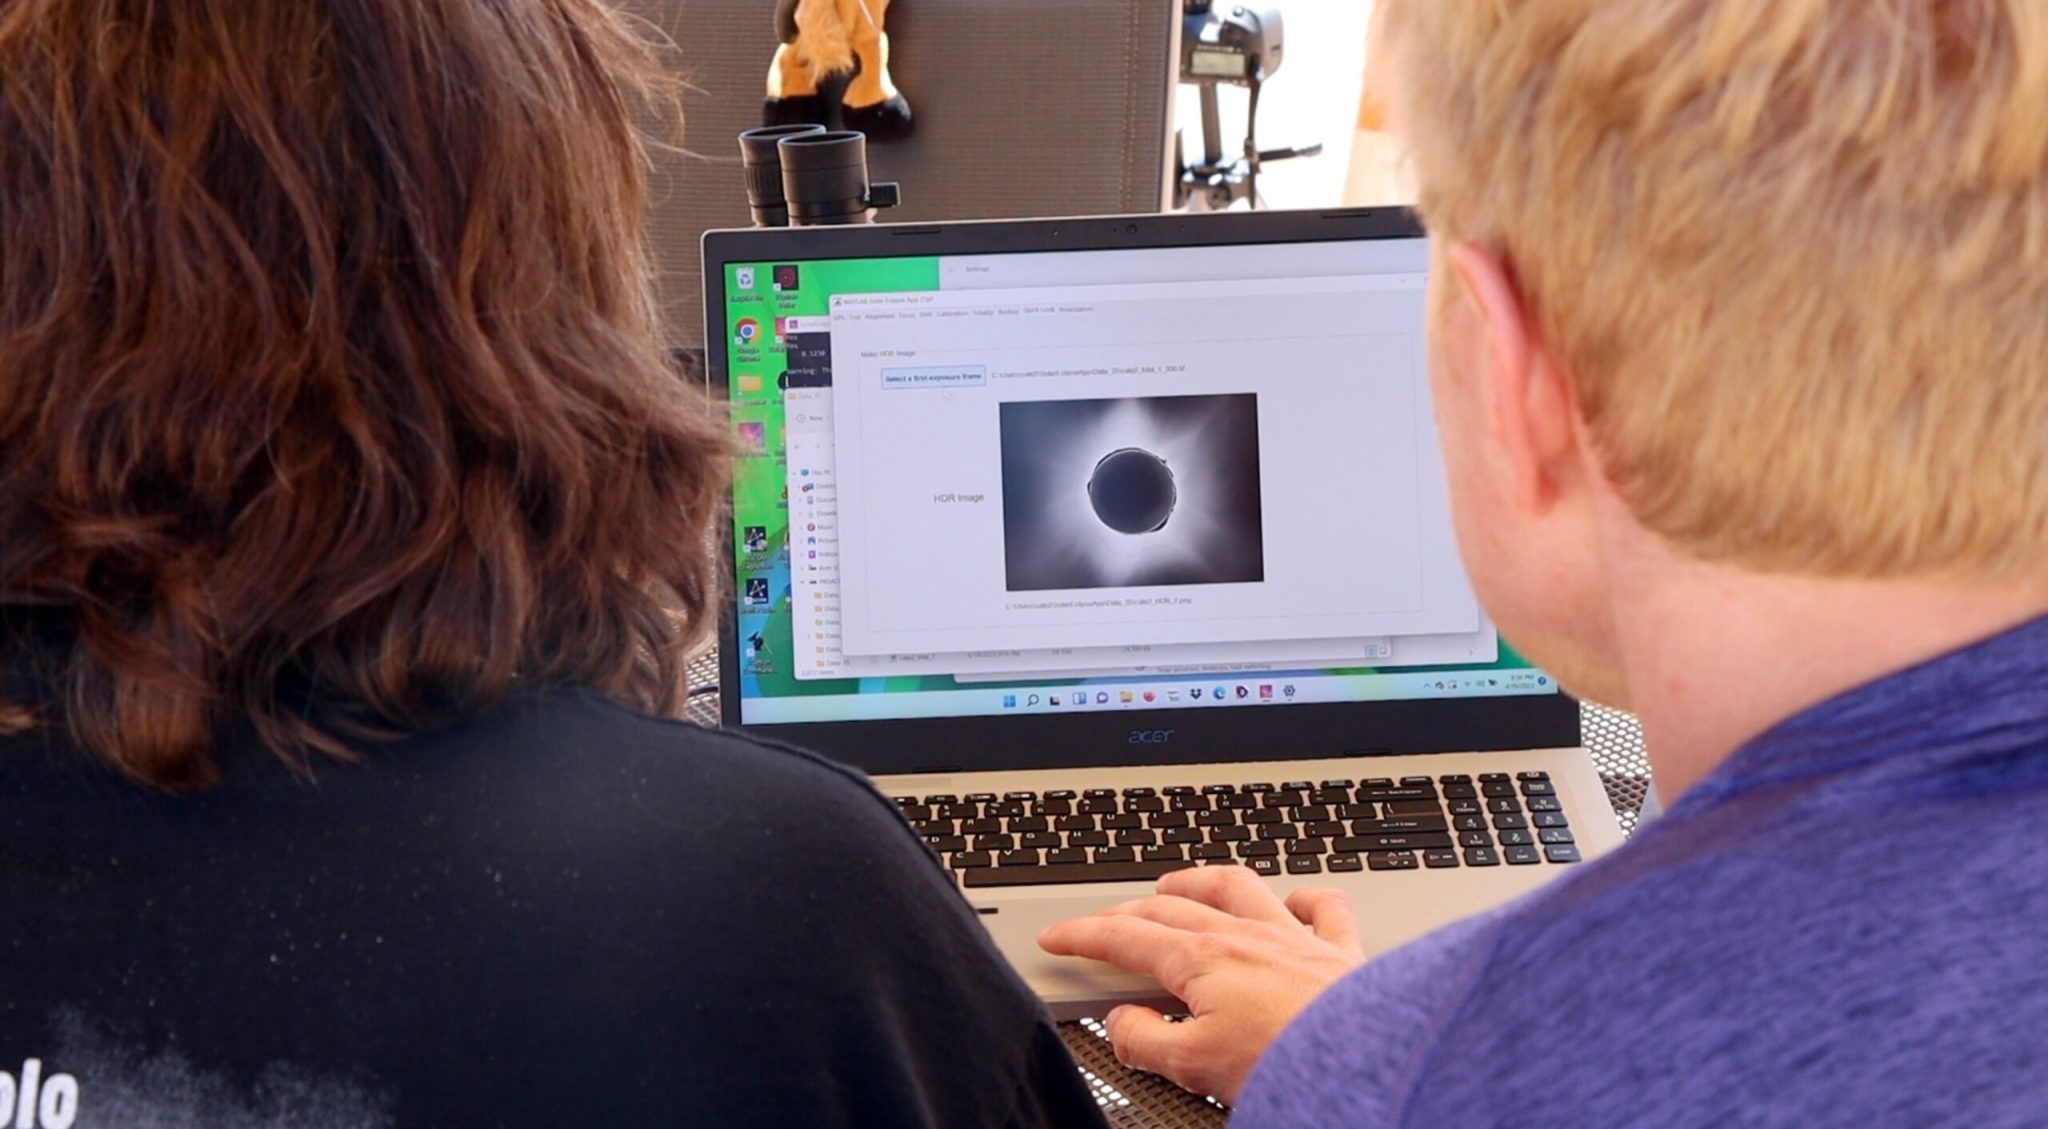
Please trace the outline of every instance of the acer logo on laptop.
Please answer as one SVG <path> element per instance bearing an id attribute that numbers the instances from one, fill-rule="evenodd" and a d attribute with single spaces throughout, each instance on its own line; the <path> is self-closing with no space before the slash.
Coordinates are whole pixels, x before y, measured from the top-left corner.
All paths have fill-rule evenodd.
<path id="1" fill-rule="evenodd" d="M 1131 731 L 1128 738 L 1128 743 L 1134 745 L 1157 744 L 1164 744 L 1171 741 L 1176 731 L 1172 729 L 1140 729 Z"/>

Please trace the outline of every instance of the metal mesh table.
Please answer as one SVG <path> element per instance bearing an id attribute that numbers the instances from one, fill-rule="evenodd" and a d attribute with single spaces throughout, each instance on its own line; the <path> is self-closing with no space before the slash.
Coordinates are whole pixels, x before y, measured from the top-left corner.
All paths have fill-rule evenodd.
<path id="1" fill-rule="evenodd" d="M 1061 1024 L 1061 1034 L 1112 1124 L 1119 1129 L 1185 1129 L 1224 1125 L 1229 1113 L 1214 1100 L 1191 1093 L 1156 1075 L 1130 1070 L 1116 1060 L 1101 1024 L 1092 1018 Z M 1582 708 L 1583 740 L 1600 774 L 1623 834 L 1632 833 L 1638 823 L 1651 777 L 1639 727 L 1631 715 L 1589 705 Z M 719 674 L 715 655 L 704 655 L 689 665 L 691 686 L 715 686 Z M 707 725 L 718 724 L 717 696 L 706 694 L 691 698 L 689 717 Z"/>

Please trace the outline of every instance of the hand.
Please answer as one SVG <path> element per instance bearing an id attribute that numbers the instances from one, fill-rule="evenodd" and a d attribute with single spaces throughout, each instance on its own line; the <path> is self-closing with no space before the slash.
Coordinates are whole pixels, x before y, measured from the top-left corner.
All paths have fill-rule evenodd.
<path id="1" fill-rule="evenodd" d="M 1188 1006 L 1193 1018 L 1174 1024 L 1150 1008 L 1128 1004 L 1111 1011 L 1105 1021 L 1116 1055 L 1126 1066 L 1164 1075 L 1184 1087 L 1235 1104 L 1244 1081 L 1268 1045 L 1322 991 L 1364 961 L 1347 897 L 1332 889 L 1302 889 L 1281 901 L 1259 876 L 1240 866 L 1207 866 L 1174 871 L 1158 881 L 1158 894 L 1047 928 L 1037 940 L 1048 953 L 1096 958 L 1153 978 Z"/>

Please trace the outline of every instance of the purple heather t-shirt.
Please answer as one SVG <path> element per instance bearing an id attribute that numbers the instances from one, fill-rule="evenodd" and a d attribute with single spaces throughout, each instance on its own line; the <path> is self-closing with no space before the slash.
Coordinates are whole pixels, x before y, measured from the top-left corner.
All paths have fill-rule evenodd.
<path id="1" fill-rule="evenodd" d="M 1513 905 L 1441 931 L 1364 966 L 1320 998 L 1267 1052 L 1245 1087 L 1233 1127 L 1454 1129 L 1475 1126 L 1646 1127 L 2011 1127 L 2048 1125 L 2048 618 L 1846 693 L 1786 721 L 1749 743 L 1622 849 Z"/>

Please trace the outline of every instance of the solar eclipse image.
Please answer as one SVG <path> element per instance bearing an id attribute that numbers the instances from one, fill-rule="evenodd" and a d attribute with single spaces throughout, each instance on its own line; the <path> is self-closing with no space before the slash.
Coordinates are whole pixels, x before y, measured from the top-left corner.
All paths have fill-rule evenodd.
<path id="1" fill-rule="evenodd" d="M 1020 591 L 1261 582 L 1265 579 L 1257 395 L 1235 394 L 1008 402 L 999 406 L 1007 590 Z"/>

